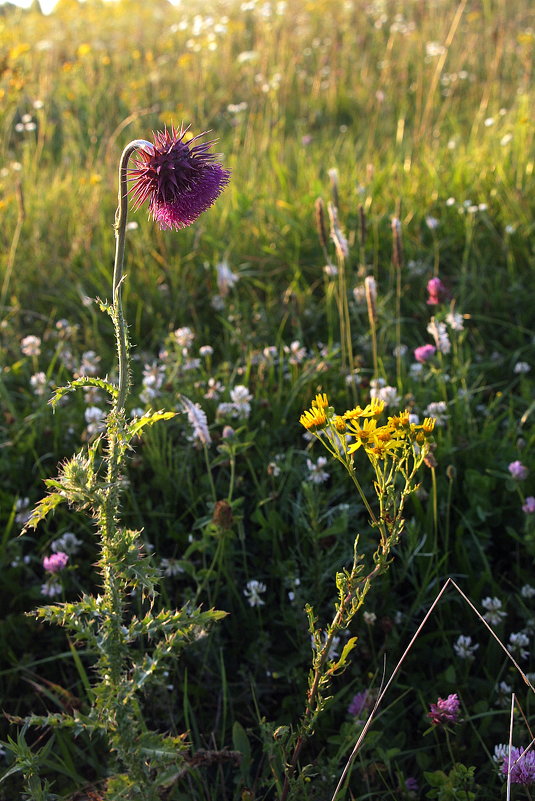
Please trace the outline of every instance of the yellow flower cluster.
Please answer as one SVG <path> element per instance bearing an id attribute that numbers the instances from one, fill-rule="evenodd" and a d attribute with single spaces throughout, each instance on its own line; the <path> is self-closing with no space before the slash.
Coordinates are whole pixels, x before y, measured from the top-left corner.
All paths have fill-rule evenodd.
<path id="1" fill-rule="evenodd" d="M 311 407 L 301 415 L 300 422 L 307 430 L 315 434 L 322 431 L 335 434 L 338 439 L 340 434 L 345 435 L 349 444 L 344 449 L 348 456 L 363 447 L 370 458 L 384 459 L 389 455 L 395 455 L 396 451 L 406 446 L 415 444 L 422 445 L 433 432 L 436 420 L 432 418 L 426 418 L 422 424 L 411 423 L 408 410 L 389 417 L 387 423 L 379 426 L 378 419 L 385 409 L 385 402 L 374 399 L 363 408 L 359 406 L 346 411 L 343 415 L 337 415 L 330 405 L 326 394 L 318 394 L 312 402 Z"/>

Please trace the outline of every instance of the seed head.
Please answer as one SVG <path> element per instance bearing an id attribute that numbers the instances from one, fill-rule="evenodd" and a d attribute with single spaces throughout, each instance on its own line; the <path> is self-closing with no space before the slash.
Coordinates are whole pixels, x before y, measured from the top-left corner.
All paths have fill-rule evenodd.
<path id="1" fill-rule="evenodd" d="M 180 129 L 172 129 L 154 133 L 154 143 L 138 148 L 135 168 L 128 172 L 132 183 L 131 190 L 137 209 L 148 199 L 149 212 L 162 229 L 181 229 L 191 224 L 214 203 L 229 181 L 230 173 L 215 161 L 218 155 L 208 152 L 213 141 L 193 145 L 204 133 L 198 135 L 186 143 L 184 137 L 189 128 L 181 125 Z"/>

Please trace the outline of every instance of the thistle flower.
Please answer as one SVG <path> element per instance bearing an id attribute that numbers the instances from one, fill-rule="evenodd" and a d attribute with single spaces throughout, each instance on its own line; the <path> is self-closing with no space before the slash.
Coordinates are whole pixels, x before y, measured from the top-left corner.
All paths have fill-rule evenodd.
<path id="1" fill-rule="evenodd" d="M 214 203 L 229 181 L 230 173 L 215 161 L 216 155 L 208 152 L 213 141 L 193 145 L 204 133 L 198 135 L 186 143 L 184 137 L 190 126 L 154 133 L 154 143 L 138 148 L 135 168 L 129 171 L 136 208 L 149 200 L 149 212 L 162 229 L 181 229 L 191 224 Z"/>

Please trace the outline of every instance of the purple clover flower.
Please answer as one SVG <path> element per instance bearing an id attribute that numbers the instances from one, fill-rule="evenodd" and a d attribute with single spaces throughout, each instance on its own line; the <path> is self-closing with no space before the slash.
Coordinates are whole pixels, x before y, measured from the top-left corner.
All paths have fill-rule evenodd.
<path id="1" fill-rule="evenodd" d="M 357 717 L 364 711 L 370 708 L 372 699 L 368 690 L 364 690 L 355 694 L 348 706 L 347 711 L 351 716 Z"/>
<path id="2" fill-rule="evenodd" d="M 43 568 L 52 574 L 62 571 L 66 566 L 69 560 L 69 557 L 65 552 L 59 551 L 48 556 L 43 559 Z"/>
<path id="3" fill-rule="evenodd" d="M 436 351 L 436 347 L 430 344 L 426 344 L 418 347 L 414 350 L 414 357 L 416 361 L 422 364 L 427 362 L 435 355 Z"/>
<path id="4" fill-rule="evenodd" d="M 447 294 L 446 288 L 442 281 L 437 277 L 430 279 L 427 284 L 427 289 L 429 296 L 427 302 L 428 305 L 438 305 L 444 298 Z"/>
<path id="5" fill-rule="evenodd" d="M 149 212 L 162 229 L 181 229 L 191 224 L 215 202 L 229 181 L 230 173 L 215 161 L 217 155 L 208 152 L 213 141 L 192 145 L 207 132 L 194 136 L 187 144 L 183 139 L 189 126 L 154 133 L 154 143 L 141 147 L 136 151 L 138 158 L 129 173 L 132 184 L 130 188 L 137 208 L 149 200 Z"/>
<path id="6" fill-rule="evenodd" d="M 506 776 L 510 776 L 511 783 L 525 785 L 535 783 L 535 752 L 531 750 L 525 753 L 524 748 L 512 746 L 510 754 L 506 752 L 501 768 L 501 772 Z"/>
<path id="7" fill-rule="evenodd" d="M 513 479 L 520 481 L 525 480 L 530 472 L 527 467 L 523 465 L 521 461 L 517 460 L 508 465 L 508 469 Z"/>
<path id="8" fill-rule="evenodd" d="M 419 789 L 419 785 L 417 781 L 414 777 L 407 777 L 405 780 L 405 789 L 409 792 L 417 792 Z"/>
<path id="9" fill-rule="evenodd" d="M 522 506 L 522 511 L 527 514 L 535 514 L 535 496 L 529 496 L 525 498 L 525 502 Z"/>
<path id="10" fill-rule="evenodd" d="M 460 703 L 457 694 L 455 693 L 449 695 L 446 699 L 438 698 L 437 702 L 430 705 L 430 709 L 428 716 L 434 725 L 443 725 L 449 723 L 458 723 Z"/>

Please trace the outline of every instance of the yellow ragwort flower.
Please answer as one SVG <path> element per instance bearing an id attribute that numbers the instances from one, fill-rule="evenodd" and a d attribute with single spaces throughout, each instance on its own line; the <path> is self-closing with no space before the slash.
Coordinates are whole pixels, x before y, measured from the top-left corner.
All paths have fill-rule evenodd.
<path id="1" fill-rule="evenodd" d="M 342 433 L 346 432 L 347 426 L 346 422 L 342 416 L 336 415 L 333 420 L 333 422 L 337 432 Z"/>
<path id="2" fill-rule="evenodd" d="M 436 422 L 436 418 L 425 418 L 423 423 L 422 425 L 422 429 L 426 434 L 430 434 L 433 432 Z"/>
<path id="3" fill-rule="evenodd" d="M 327 420 L 324 410 L 313 407 L 309 410 L 306 410 L 301 416 L 299 421 L 307 430 L 312 431 L 325 427 Z"/>
<path id="4" fill-rule="evenodd" d="M 366 447 L 375 445 L 377 441 L 375 433 L 376 432 L 377 422 L 375 419 L 365 419 L 361 427 L 358 423 L 350 422 L 348 428 L 348 434 L 355 439 L 355 442 L 349 446 L 348 451 L 349 454 L 353 453 L 362 446 Z"/>
<path id="5" fill-rule="evenodd" d="M 311 405 L 318 409 L 325 409 L 329 407 L 329 404 L 327 396 L 324 392 L 323 394 L 317 394 Z"/>
<path id="6" fill-rule="evenodd" d="M 363 408 L 359 406 L 345 412 L 344 419 L 351 420 L 361 417 L 378 417 L 383 411 L 385 406 L 385 402 L 377 399 L 372 399 L 370 403 Z"/>
<path id="7" fill-rule="evenodd" d="M 409 420 L 410 414 L 408 410 L 403 411 L 398 413 L 400 414 L 388 417 L 388 423 L 395 429 L 400 429 L 405 427 L 409 425 Z"/>

